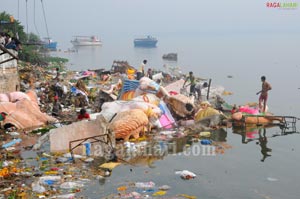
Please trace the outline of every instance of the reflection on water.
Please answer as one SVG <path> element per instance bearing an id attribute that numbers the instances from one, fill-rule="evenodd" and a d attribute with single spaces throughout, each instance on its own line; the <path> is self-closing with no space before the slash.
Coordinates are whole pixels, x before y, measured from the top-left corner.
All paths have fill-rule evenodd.
<path id="1" fill-rule="evenodd" d="M 260 126 L 255 125 L 237 126 L 233 126 L 233 133 L 241 135 L 242 138 L 241 143 L 246 144 L 253 141 L 256 141 L 256 144 L 260 146 L 261 150 L 260 150 L 262 155 L 261 162 L 264 162 L 266 158 L 271 156 L 272 149 L 268 147 L 268 140 L 275 137 L 288 135 L 290 134 L 299 133 L 296 129 L 296 124 L 294 123 L 284 123 L 284 125 L 280 124 L 280 125 L 276 124 L 272 124 Z M 278 133 L 270 135 L 267 134 L 267 128 L 269 132 L 269 130 L 272 128 L 277 128 L 277 131 L 278 129 L 280 133 Z"/>
<path id="2" fill-rule="evenodd" d="M 232 148 L 227 142 L 227 132 L 225 129 L 221 128 L 208 132 L 209 136 L 202 137 L 199 132 L 190 133 L 186 137 L 177 132 L 171 132 L 173 137 L 170 137 L 166 139 L 162 139 L 162 137 L 151 139 L 147 141 L 137 142 L 138 143 L 130 142 L 124 143 L 118 150 L 117 155 L 119 159 L 123 163 L 133 165 L 144 165 L 150 168 L 155 168 L 154 162 L 159 160 L 163 160 L 167 155 L 174 155 L 181 156 L 179 155 L 190 156 L 214 156 L 217 154 L 224 154 L 227 149 Z M 201 144 L 201 140 L 209 140 L 212 144 Z M 181 135 L 178 137 L 176 136 Z"/>
<path id="3" fill-rule="evenodd" d="M 266 133 L 266 128 L 261 128 L 258 133 L 259 137 L 258 140 L 260 141 L 256 144 L 259 144 L 261 148 L 261 152 L 263 156 L 261 160 L 263 162 L 268 156 L 272 156 L 271 155 L 267 153 L 272 151 L 273 150 L 267 147 L 267 141 L 268 143 Z"/>

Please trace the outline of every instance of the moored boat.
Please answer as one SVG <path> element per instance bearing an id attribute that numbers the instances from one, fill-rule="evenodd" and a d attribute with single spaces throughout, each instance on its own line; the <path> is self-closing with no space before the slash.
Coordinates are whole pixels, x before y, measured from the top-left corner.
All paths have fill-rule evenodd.
<path id="1" fill-rule="evenodd" d="M 98 46 L 102 45 L 102 43 L 100 39 L 96 36 L 74 36 L 74 38 L 75 39 L 71 40 L 71 43 L 75 46 Z"/>
<path id="2" fill-rule="evenodd" d="M 167 53 L 169 54 L 165 54 L 161 57 L 165 60 L 176 61 L 177 61 L 177 53 Z"/>
<path id="3" fill-rule="evenodd" d="M 144 38 L 138 38 L 134 39 L 134 46 L 137 47 L 156 47 L 156 45 L 158 41 L 157 39 L 151 36 L 148 36 Z"/>
<path id="4" fill-rule="evenodd" d="M 57 49 L 57 42 L 54 41 L 50 38 L 44 38 L 44 41 L 42 43 L 44 48 L 49 49 L 47 50 L 56 51 Z"/>

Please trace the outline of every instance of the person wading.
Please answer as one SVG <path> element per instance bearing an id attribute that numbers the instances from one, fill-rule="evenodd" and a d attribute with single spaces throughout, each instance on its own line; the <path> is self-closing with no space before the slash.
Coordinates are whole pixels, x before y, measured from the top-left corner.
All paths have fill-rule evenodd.
<path id="1" fill-rule="evenodd" d="M 262 87 L 261 91 L 257 92 L 256 95 L 260 94 L 259 99 L 259 108 L 261 112 L 265 113 L 266 109 L 267 102 L 268 98 L 268 91 L 272 89 L 271 85 L 266 81 L 266 77 L 264 76 L 262 76 L 261 79 L 262 83 Z"/>

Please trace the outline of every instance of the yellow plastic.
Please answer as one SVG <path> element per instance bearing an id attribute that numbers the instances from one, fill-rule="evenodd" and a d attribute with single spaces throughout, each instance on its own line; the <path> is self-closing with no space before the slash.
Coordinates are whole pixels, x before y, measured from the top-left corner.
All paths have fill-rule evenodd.
<path id="1" fill-rule="evenodd" d="M 101 168 L 108 169 L 112 170 L 113 169 L 117 166 L 121 164 L 122 163 L 112 162 L 107 162 L 109 163 L 105 163 L 99 166 Z"/>

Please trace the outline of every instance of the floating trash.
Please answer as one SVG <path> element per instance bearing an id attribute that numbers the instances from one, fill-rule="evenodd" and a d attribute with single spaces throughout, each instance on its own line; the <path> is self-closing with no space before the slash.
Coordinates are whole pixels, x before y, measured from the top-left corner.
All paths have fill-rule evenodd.
<path id="1" fill-rule="evenodd" d="M 267 180 L 271 182 L 279 181 L 278 180 L 278 179 L 270 177 L 268 177 Z"/>
<path id="2" fill-rule="evenodd" d="M 181 178 L 187 180 L 192 179 L 196 177 L 196 173 L 195 175 L 194 173 L 187 170 L 184 170 L 180 171 L 176 171 L 175 174 L 180 175 Z"/>

